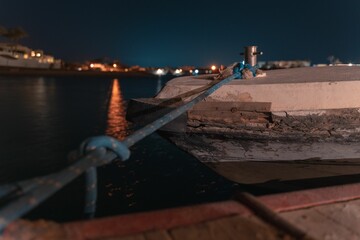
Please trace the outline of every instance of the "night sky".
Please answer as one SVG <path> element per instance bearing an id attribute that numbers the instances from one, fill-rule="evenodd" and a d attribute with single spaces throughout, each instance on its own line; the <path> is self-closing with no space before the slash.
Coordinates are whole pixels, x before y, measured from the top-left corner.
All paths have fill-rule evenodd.
<path id="1" fill-rule="evenodd" d="M 41 0 L 0 0 L 0 25 L 7 27 L 20 26 L 28 32 L 29 36 L 20 42 L 28 47 L 42 49 L 46 52 L 67 61 L 80 61 L 103 57 L 118 59 L 125 64 L 147 66 L 179 66 L 184 65 L 207 66 L 211 64 L 228 64 L 242 59 L 239 55 L 245 45 L 257 45 L 265 54 L 258 60 L 310 60 L 314 63 L 326 63 L 329 56 L 333 55 L 345 62 L 360 62 L 360 0 L 325 1 L 305 0 L 301 1 L 277 0 L 267 1 L 262 0 L 252 1 L 230 0 L 215 1 L 177 0 L 113 0 L 109 1 L 71 0 L 47 1 Z"/>

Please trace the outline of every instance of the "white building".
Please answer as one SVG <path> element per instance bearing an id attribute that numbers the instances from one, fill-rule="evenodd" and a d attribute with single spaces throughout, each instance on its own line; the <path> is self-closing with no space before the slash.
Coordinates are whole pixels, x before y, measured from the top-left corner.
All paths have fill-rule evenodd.
<path id="1" fill-rule="evenodd" d="M 42 50 L 33 50 L 27 47 L 18 44 L 4 43 L 0 43 L 0 67 L 9 67 L 30 68 L 53 69 L 60 69 L 61 65 L 61 60 L 56 59 L 52 56 L 44 54 Z"/>

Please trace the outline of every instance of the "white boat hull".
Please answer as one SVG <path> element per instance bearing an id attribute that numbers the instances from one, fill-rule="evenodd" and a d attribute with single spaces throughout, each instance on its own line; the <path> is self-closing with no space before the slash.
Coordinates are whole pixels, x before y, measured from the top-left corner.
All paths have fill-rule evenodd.
<path id="1" fill-rule="evenodd" d="M 303 68 L 305 69 L 277 71 L 265 78 L 252 80 L 237 80 L 221 88 L 178 119 L 162 128 L 161 134 L 182 149 L 195 157 L 221 175 L 239 183 L 258 183 L 279 179 L 283 181 L 360 174 L 360 90 L 360 68 Z M 208 84 L 210 77 L 178 78 L 172 81 L 159 93 L 157 97 L 150 100 L 142 100 L 139 105 L 155 106 L 161 110 L 161 114 L 176 107 L 172 100 L 178 95 L 183 96 L 187 92 Z M 193 97 L 186 96 L 182 101 L 187 101 Z M 291 73 L 296 73 L 292 79 Z M 136 111 L 136 106 L 132 111 Z"/>

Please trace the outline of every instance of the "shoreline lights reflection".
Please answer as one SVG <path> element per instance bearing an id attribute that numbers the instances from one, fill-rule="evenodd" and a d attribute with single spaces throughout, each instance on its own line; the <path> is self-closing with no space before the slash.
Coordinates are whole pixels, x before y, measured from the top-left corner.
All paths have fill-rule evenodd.
<path id="1" fill-rule="evenodd" d="M 125 110 L 123 97 L 121 92 L 121 88 L 118 79 L 114 79 L 113 81 L 110 101 L 109 102 L 109 107 L 108 109 L 106 134 L 115 138 L 122 140 L 127 136 L 127 130 L 128 124 L 125 117 Z"/>

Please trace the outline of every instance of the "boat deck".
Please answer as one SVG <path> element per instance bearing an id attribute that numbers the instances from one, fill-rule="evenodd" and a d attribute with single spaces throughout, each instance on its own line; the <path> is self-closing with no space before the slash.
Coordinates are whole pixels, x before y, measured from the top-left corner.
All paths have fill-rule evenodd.
<path id="1" fill-rule="evenodd" d="M 331 82 L 338 81 L 336 82 L 351 81 L 360 81 L 360 66 L 327 66 L 325 67 L 313 67 L 293 68 L 285 69 L 269 70 L 265 71 L 266 75 L 262 77 L 259 77 L 247 79 L 238 79 L 231 82 L 226 85 L 243 85 L 276 84 L 301 83 L 322 82 Z M 216 76 L 216 73 L 211 75 L 187 76 L 175 78 L 170 82 L 166 85 L 172 86 L 181 85 L 188 85 L 201 86 L 206 84 Z"/>
<path id="2" fill-rule="evenodd" d="M 284 111 L 310 111 L 331 109 L 360 108 L 360 71 L 360 67 L 354 66 L 332 66 L 328 67 L 311 67 L 275 70 L 266 71 L 266 76 L 255 78 L 235 80 L 223 86 L 205 100 L 211 102 L 246 102 L 271 103 L 271 112 Z M 161 99 L 172 98 L 211 83 L 215 75 L 195 76 L 176 78 L 168 82 L 157 97 Z"/>

